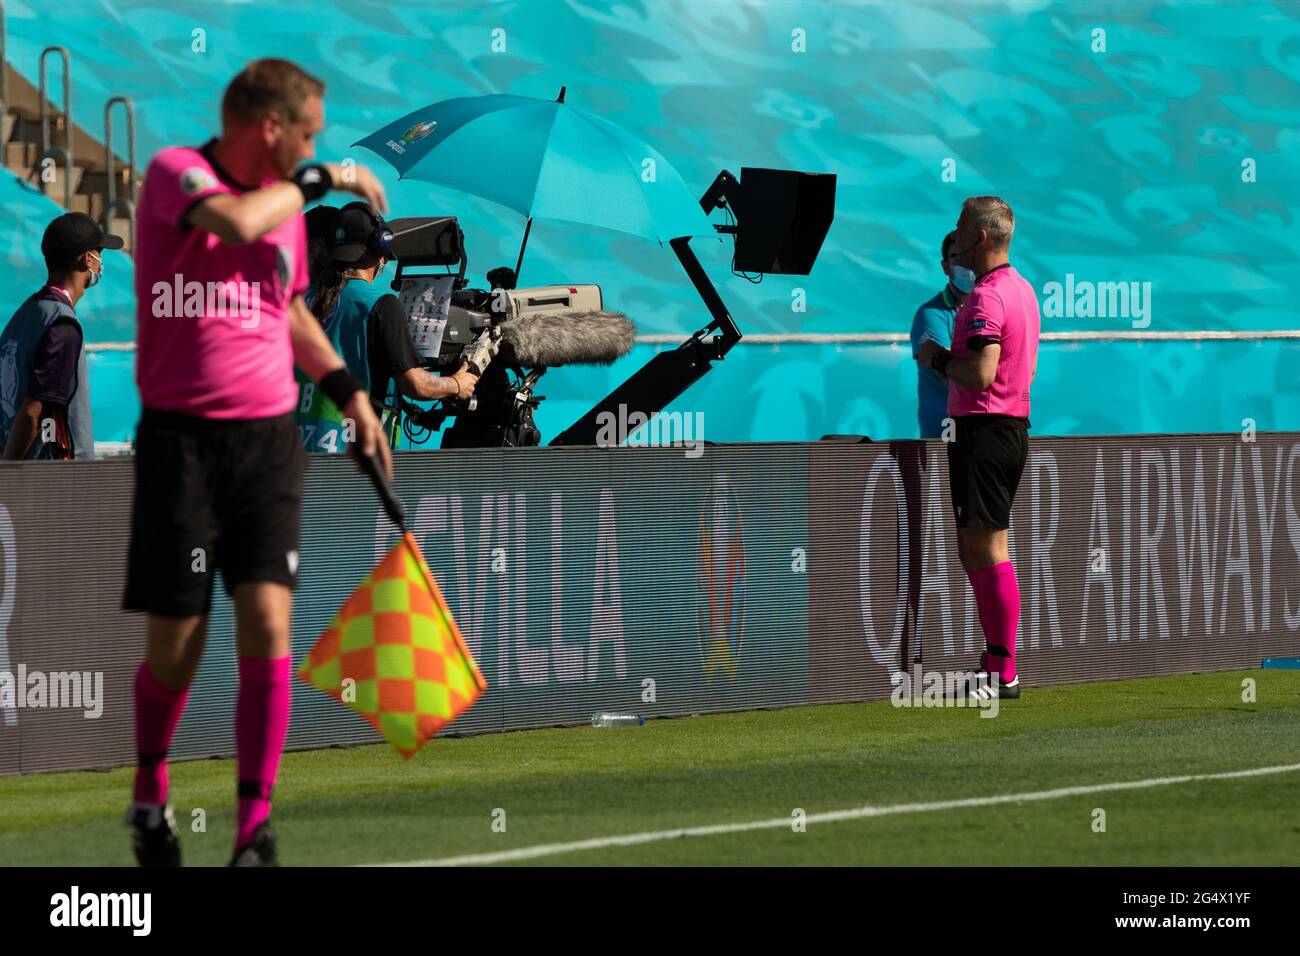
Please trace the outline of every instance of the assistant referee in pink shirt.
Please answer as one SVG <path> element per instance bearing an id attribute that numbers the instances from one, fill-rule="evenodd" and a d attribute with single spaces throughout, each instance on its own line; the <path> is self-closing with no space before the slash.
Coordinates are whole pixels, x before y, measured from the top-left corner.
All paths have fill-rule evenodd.
<path id="1" fill-rule="evenodd" d="M 1011 208 L 999 197 L 970 197 L 963 203 L 951 256 L 956 265 L 974 272 L 976 283 L 955 315 L 951 351 L 927 340 L 916 355 L 919 363 L 934 370 L 948 381 L 948 414 L 954 421 L 954 439 L 947 444 L 950 486 L 960 557 L 972 587 L 987 648 L 966 692 L 974 697 L 1019 698 L 1020 682 L 1016 667 L 1016 640 L 1021 598 L 1007 544 L 1010 515 L 1027 458 L 1031 386 L 1036 370 L 1041 311 L 1033 288 L 1009 263 L 1009 248 L 1015 224 Z"/>
<path id="2" fill-rule="evenodd" d="M 134 501 L 124 608 L 148 613 L 146 658 L 135 679 L 136 778 L 128 821 L 141 865 L 180 865 L 180 850 L 168 796 L 167 753 L 204 648 L 214 573 L 219 568 L 235 608 L 239 685 L 235 717 L 238 804 L 232 866 L 276 866 L 276 844 L 269 822 L 271 798 L 290 718 L 290 607 L 296 579 L 304 452 L 294 423 L 297 364 L 355 424 L 355 449 L 374 456 L 391 472 L 388 447 L 369 401 L 302 300 L 309 283 L 304 206 L 335 188 L 354 193 L 384 211 L 383 187 L 366 168 L 300 164 L 311 157 L 323 123 L 323 83 L 286 60 L 252 61 L 231 81 L 223 97 L 220 137 L 202 146 L 164 148 L 148 165 L 138 211 L 136 263 L 137 327 L 136 377 L 143 410 L 136 437 Z"/>

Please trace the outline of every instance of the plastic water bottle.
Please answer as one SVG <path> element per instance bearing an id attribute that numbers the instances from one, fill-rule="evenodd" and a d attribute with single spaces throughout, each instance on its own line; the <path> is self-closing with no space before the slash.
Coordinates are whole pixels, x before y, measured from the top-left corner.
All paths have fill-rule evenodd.
<path id="1" fill-rule="evenodd" d="M 598 712 L 592 716 L 592 726 L 598 728 L 609 727 L 642 726 L 645 722 L 645 717 L 633 714 L 622 714 L 610 712 Z"/>

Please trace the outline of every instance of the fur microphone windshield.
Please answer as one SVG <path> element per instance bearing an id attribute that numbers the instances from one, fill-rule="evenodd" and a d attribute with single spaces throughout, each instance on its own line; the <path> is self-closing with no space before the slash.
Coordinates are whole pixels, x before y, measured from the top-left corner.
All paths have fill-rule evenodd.
<path id="1" fill-rule="evenodd" d="M 552 313 L 525 314 L 508 320 L 501 324 L 503 348 L 509 352 L 514 364 L 524 367 L 558 367 L 568 365 L 608 365 L 629 352 L 634 344 L 635 326 L 623 313 L 599 310 Z"/>

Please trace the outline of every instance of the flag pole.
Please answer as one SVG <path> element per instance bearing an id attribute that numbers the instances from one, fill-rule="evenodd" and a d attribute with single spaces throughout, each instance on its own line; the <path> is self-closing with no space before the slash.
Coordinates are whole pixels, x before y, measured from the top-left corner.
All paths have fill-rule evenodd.
<path id="1" fill-rule="evenodd" d="M 479 691 L 487 690 L 487 683 L 461 633 L 459 627 L 446 602 L 420 550 L 413 534 L 407 527 L 405 505 L 395 492 L 387 476 L 380 467 L 376 456 L 364 454 L 358 450 L 356 455 L 377 491 L 387 515 L 402 534 L 403 541 L 408 551 L 421 571 L 431 595 L 444 616 L 455 644 L 470 666 L 472 676 Z"/>
<path id="2" fill-rule="evenodd" d="M 395 492 L 386 474 L 381 470 L 377 456 L 364 453 L 355 443 L 349 447 L 354 457 L 358 459 L 363 469 L 371 480 L 380 498 L 386 513 L 394 525 L 403 533 L 407 533 L 405 505 Z"/>

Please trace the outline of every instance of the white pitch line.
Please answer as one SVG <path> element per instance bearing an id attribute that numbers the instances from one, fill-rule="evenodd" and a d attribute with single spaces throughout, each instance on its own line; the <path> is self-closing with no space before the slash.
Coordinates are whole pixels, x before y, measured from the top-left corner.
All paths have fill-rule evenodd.
<path id="1" fill-rule="evenodd" d="M 1153 787 L 1199 781 L 1233 779 L 1299 771 L 1299 764 L 1294 764 L 1218 773 L 1180 776 L 1062 788 L 1050 790 L 934 802 L 862 807 L 852 809 L 811 814 L 805 818 L 805 824 L 828 823 L 893 815 L 991 806 L 1000 804 L 1039 801 L 1091 794 Z M 791 828 L 792 816 L 765 820 L 654 831 L 560 843 L 546 844 L 503 851 L 407 862 L 375 865 L 405 867 L 483 865 L 533 859 L 618 846 L 631 846 L 680 838 L 710 836 L 766 829 Z"/>

